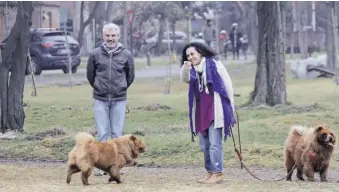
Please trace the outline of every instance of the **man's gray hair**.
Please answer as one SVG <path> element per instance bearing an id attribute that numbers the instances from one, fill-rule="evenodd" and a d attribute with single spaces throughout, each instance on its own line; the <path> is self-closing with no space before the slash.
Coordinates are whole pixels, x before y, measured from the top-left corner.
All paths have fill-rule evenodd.
<path id="1" fill-rule="evenodd" d="M 106 30 L 114 30 L 118 31 L 119 35 L 120 34 L 120 30 L 119 26 L 113 23 L 107 23 L 109 24 L 105 24 L 103 27 L 103 32 Z"/>

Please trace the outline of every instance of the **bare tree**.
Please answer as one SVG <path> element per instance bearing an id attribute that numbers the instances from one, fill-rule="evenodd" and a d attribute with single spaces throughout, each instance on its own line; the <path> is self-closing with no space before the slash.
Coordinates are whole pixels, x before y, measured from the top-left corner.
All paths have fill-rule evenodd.
<path id="1" fill-rule="evenodd" d="M 78 36 L 78 40 L 80 48 L 82 47 L 83 42 L 83 38 L 85 29 L 91 22 L 95 16 L 95 13 L 98 7 L 100 2 L 98 1 L 96 1 L 93 9 L 91 10 L 89 15 L 87 19 L 84 22 L 84 14 L 85 2 L 83 1 L 81 1 L 80 14 L 80 27 Z"/>
<path id="2" fill-rule="evenodd" d="M 301 59 L 305 59 L 308 57 L 307 52 L 307 39 L 305 42 L 305 33 L 304 26 L 307 26 L 307 10 L 305 4 L 306 2 L 299 2 L 297 1 L 293 3 L 297 4 L 296 5 L 296 24 L 298 32 L 298 40 L 300 53 L 300 57 Z"/>
<path id="3" fill-rule="evenodd" d="M 279 20 L 280 24 L 280 41 L 281 45 L 280 49 L 281 49 L 280 53 L 282 53 L 282 57 L 283 57 L 282 61 L 284 61 L 286 60 L 286 56 L 285 53 L 286 47 L 284 42 L 286 41 L 286 14 L 287 14 L 285 10 L 287 10 L 287 2 L 280 2 L 280 3 L 278 7 L 279 11 L 281 14 L 281 19 Z"/>
<path id="4" fill-rule="evenodd" d="M 333 64 L 332 68 L 335 74 L 335 80 L 334 80 L 337 85 L 339 85 L 339 76 L 337 66 L 337 61 L 338 55 L 337 57 L 338 49 L 338 25 L 337 12 L 336 14 L 337 8 L 335 0 L 334 2 L 331 2 L 331 16 L 332 24 L 333 42 L 333 51 L 334 55 L 333 59 Z"/>
<path id="5" fill-rule="evenodd" d="M 112 17 L 113 3 L 112 1 L 108 1 L 107 4 L 106 12 L 105 17 L 106 23 L 108 23 L 112 22 Z"/>
<path id="6" fill-rule="evenodd" d="M 172 32 L 176 22 L 177 21 L 181 19 L 184 18 L 184 7 L 177 2 L 150 2 L 146 8 L 144 12 L 143 17 L 146 18 L 152 16 L 156 17 L 158 19 L 159 27 L 157 41 L 155 45 L 155 51 L 157 55 L 161 50 L 162 41 L 164 37 L 164 33 L 166 29 L 166 20 L 170 21 L 172 28 Z"/>
<path id="7" fill-rule="evenodd" d="M 33 7 L 31 1 L 17 1 L 17 10 L 16 22 L 11 30 L 2 53 L 2 61 L 0 67 L 0 128 L 2 132 L 6 132 L 8 129 L 22 131 L 25 117 L 23 106 L 23 95 L 25 80 L 25 72 L 28 52 L 30 23 L 31 22 Z M 8 75 L 11 70 L 11 76 Z"/>
<path id="8" fill-rule="evenodd" d="M 128 10 L 127 6 L 127 2 L 125 0 L 123 3 L 123 8 L 124 12 L 123 17 L 123 45 L 126 47 L 128 47 L 128 34 L 127 36 L 128 32 L 127 30 L 128 28 L 128 17 L 127 10 Z"/>
<path id="9" fill-rule="evenodd" d="M 332 13 L 334 10 L 334 5 L 333 7 L 334 2 L 327 2 L 327 12 L 326 39 L 326 43 L 327 61 L 327 65 L 330 70 L 334 72 L 335 70 L 336 61 L 337 59 L 335 51 L 335 30 L 334 17 L 332 20 Z"/>
<path id="10" fill-rule="evenodd" d="M 293 22 L 292 27 L 291 33 L 290 48 L 290 57 L 292 58 L 294 54 L 295 40 L 295 31 L 297 30 L 296 27 L 296 2 L 294 1 L 290 2 L 292 3 L 292 24 Z"/>
<path id="11" fill-rule="evenodd" d="M 279 104 L 286 104 L 286 96 L 285 73 L 285 68 L 284 53 L 282 37 L 282 22 L 280 10 L 280 2 L 260 2 L 257 3 L 257 8 L 259 31 L 257 61 L 257 67 L 254 90 L 251 94 L 251 102 L 253 105 L 266 104 L 273 106 Z"/>

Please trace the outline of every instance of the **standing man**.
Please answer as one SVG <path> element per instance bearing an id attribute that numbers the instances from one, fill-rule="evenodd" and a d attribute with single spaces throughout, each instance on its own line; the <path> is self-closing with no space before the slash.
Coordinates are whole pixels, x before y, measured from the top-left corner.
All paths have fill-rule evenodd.
<path id="1" fill-rule="evenodd" d="M 238 27 L 238 23 L 233 23 L 231 27 L 231 32 L 229 36 L 232 46 L 233 60 L 235 60 L 235 56 L 237 56 L 237 60 L 239 60 L 239 52 L 241 44 L 241 40 L 240 39 L 242 38 L 243 34 L 239 31 Z"/>
<path id="2" fill-rule="evenodd" d="M 206 43 L 210 48 L 211 46 L 211 42 L 215 40 L 215 31 L 214 27 L 213 27 L 210 19 L 207 19 L 207 23 L 206 24 L 203 28 L 203 37 Z"/>
<path id="3" fill-rule="evenodd" d="M 90 84 L 93 88 L 94 107 L 95 123 L 97 131 L 97 139 L 99 142 L 106 141 L 110 138 L 116 138 L 122 135 L 125 119 L 126 100 L 127 90 L 133 82 L 135 77 L 134 63 L 134 59 L 131 53 L 118 41 L 120 37 L 120 29 L 116 24 L 110 23 L 103 26 L 103 36 L 104 42 L 98 47 L 92 50 L 88 59 L 87 70 L 87 78 Z"/>

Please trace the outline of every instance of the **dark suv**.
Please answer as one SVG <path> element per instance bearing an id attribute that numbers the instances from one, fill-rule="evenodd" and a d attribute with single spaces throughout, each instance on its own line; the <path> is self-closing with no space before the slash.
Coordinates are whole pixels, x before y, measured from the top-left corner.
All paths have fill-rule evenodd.
<path id="1" fill-rule="evenodd" d="M 65 45 L 66 41 L 64 32 L 57 29 L 51 28 L 47 28 L 43 29 L 40 28 L 36 29 L 30 29 L 30 43 L 29 45 L 32 64 L 32 69 L 35 75 L 40 75 L 43 70 L 54 70 L 61 69 L 64 73 L 68 73 L 68 53 Z M 76 73 L 77 69 L 81 62 L 80 55 L 80 49 L 79 44 L 67 31 L 67 39 L 69 44 L 70 52 L 72 63 L 72 73 Z M 27 62 L 26 69 L 26 74 L 30 73 L 29 66 Z M 2 50 L 7 39 L 5 39 L 1 44 L 1 48 Z"/>

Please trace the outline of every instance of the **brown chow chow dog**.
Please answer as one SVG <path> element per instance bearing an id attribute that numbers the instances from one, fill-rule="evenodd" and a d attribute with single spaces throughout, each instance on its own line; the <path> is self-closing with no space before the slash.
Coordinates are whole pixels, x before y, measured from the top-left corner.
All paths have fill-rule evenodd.
<path id="1" fill-rule="evenodd" d="M 287 181 L 291 181 L 293 171 L 292 169 L 296 163 L 297 175 L 298 180 L 304 180 L 303 175 L 305 174 L 308 180 L 308 181 L 315 182 L 314 175 L 318 171 L 320 175 L 320 179 L 322 182 L 326 181 L 327 173 L 333 152 L 335 147 L 336 139 L 335 133 L 326 126 L 318 126 L 314 128 L 309 128 L 301 126 L 293 126 L 285 142 L 285 151 L 284 160 L 288 175 L 286 178 Z"/>
<path id="2" fill-rule="evenodd" d="M 71 179 L 71 175 L 78 172 L 82 171 L 82 176 L 81 178 L 84 185 L 89 185 L 88 178 L 91 174 L 93 167 L 95 167 L 108 173 L 110 177 L 108 181 L 116 181 L 117 183 L 121 183 L 120 176 L 120 169 L 124 167 L 127 164 L 131 164 L 135 161 L 133 160 L 139 156 L 134 154 L 144 153 L 145 149 L 145 144 L 139 139 L 133 135 L 129 135 L 121 136 L 121 138 L 113 139 L 106 142 L 97 142 L 93 136 L 85 132 L 81 132 L 76 135 L 75 138 L 76 143 L 73 149 L 69 152 L 67 165 L 68 169 L 66 182 L 70 183 Z"/>

